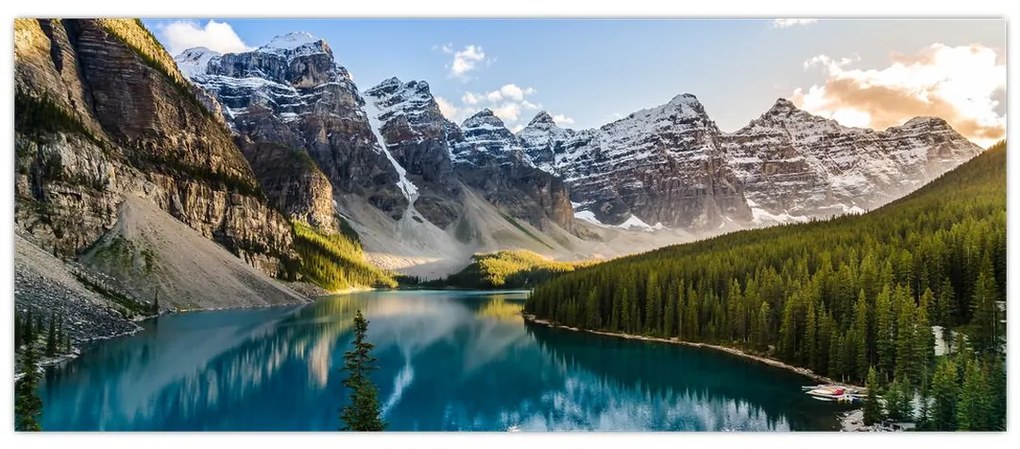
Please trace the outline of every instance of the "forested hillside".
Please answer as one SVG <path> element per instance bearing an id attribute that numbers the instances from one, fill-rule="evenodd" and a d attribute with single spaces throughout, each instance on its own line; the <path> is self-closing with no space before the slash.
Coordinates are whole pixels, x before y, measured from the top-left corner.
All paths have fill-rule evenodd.
<path id="1" fill-rule="evenodd" d="M 470 288 L 527 288 L 587 265 L 593 262 L 568 262 L 552 260 L 530 251 L 522 250 L 505 250 L 492 253 L 478 254 L 474 255 L 470 264 L 461 271 L 450 276 L 445 281 L 433 282 L 433 284 Z"/>
<path id="2" fill-rule="evenodd" d="M 605 331 L 671 337 L 689 341 L 716 343 L 765 354 L 837 379 L 863 383 L 873 366 L 878 384 L 894 383 L 896 391 L 928 393 L 933 374 L 966 365 L 953 375 L 975 385 L 982 379 L 1004 378 L 1004 366 L 999 362 L 1005 330 L 995 301 L 1006 301 L 1006 146 L 1001 143 L 912 194 L 868 214 L 736 233 L 625 258 L 560 276 L 537 287 L 526 304 L 527 312 L 562 324 Z M 943 421 L 931 428 L 993 428 L 1003 423 L 991 410 L 1001 405 L 1004 418 L 1004 382 L 1001 395 L 987 389 L 970 395 L 983 405 L 969 412 L 982 415 L 983 425 L 961 424 L 972 417 L 956 417 L 965 406 L 952 412 L 953 422 Z M 934 356 L 935 335 L 930 331 L 932 324 L 964 332 L 975 360 L 941 361 Z"/>
<path id="3" fill-rule="evenodd" d="M 365 257 L 356 233 L 344 224 L 341 233 L 325 233 L 301 221 L 293 221 L 295 247 L 302 259 L 299 271 L 306 279 L 327 290 L 333 291 L 361 287 L 385 287 L 392 288 L 398 285 L 391 275 L 371 264 Z"/>

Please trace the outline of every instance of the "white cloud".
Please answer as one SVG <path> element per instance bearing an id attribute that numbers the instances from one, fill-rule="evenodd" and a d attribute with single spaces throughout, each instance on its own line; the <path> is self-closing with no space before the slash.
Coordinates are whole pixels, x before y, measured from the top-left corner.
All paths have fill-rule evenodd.
<path id="1" fill-rule="evenodd" d="M 1006 64 L 994 49 L 978 45 L 950 47 L 936 42 L 912 55 L 892 55 L 889 66 L 869 69 L 851 68 L 855 60 L 831 58 L 820 54 L 804 63 L 806 68 L 821 67 L 826 77 L 824 83 L 796 89 L 791 99 L 807 111 L 836 120 L 845 125 L 883 128 L 899 125 L 916 116 L 936 116 L 944 119 L 958 131 L 979 145 L 988 145 L 1005 137 L 1006 116 L 997 112 L 1000 106 L 998 98 L 1006 89 Z"/>
<path id="2" fill-rule="evenodd" d="M 176 55 L 187 49 L 197 47 L 205 47 L 223 53 L 250 51 L 252 48 L 245 44 L 228 23 L 210 20 L 203 26 L 195 21 L 177 21 L 156 27 L 171 54 Z"/>
<path id="3" fill-rule="evenodd" d="M 469 73 L 477 68 L 478 64 L 484 62 L 486 57 L 482 47 L 474 45 L 466 45 L 463 50 L 457 51 L 449 44 L 445 44 L 440 49 L 445 53 L 453 55 L 453 61 L 447 66 L 449 70 L 449 75 L 464 81 L 471 79 Z"/>
<path id="4" fill-rule="evenodd" d="M 552 116 L 553 119 L 556 124 L 561 126 L 566 125 L 574 124 L 576 120 L 563 114 L 557 114 Z"/>
<path id="5" fill-rule="evenodd" d="M 483 108 L 488 108 L 512 130 L 523 128 L 525 120 L 530 120 L 532 115 L 541 109 L 541 105 L 529 98 L 538 92 L 533 87 L 523 87 L 510 83 L 490 91 L 479 93 L 467 91 L 461 94 L 461 106 L 450 104 L 445 106 L 440 102 L 441 109 L 452 111 L 450 114 L 444 113 L 451 120 L 460 122 Z M 561 115 L 563 119 L 573 124 L 573 120 Z"/>
<path id="6" fill-rule="evenodd" d="M 517 133 L 523 129 L 524 129 L 525 125 L 519 123 L 510 128 L 511 132 L 516 134 Z"/>
<path id="7" fill-rule="evenodd" d="M 778 18 L 773 20 L 772 25 L 773 28 L 786 28 L 796 26 L 804 26 L 816 23 L 818 19 L 808 18 Z"/>
<path id="8" fill-rule="evenodd" d="M 435 99 L 439 107 L 440 111 L 447 119 L 451 119 L 459 114 L 460 109 L 451 102 L 444 98 L 440 96 L 435 96 Z"/>
<path id="9" fill-rule="evenodd" d="M 518 103 L 504 103 L 497 106 L 490 107 L 493 113 L 509 126 L 513 123 L 519 121 L 522 110 L 522 105 Z"/>
<path id="10" fill-rule="evenodd" d="M 471 92 L 465 92 L 462 96 L 461 100 L 464 104 L 471 105 L 475 105 L 479 103 L 482 99 L 475 94 Z"/>

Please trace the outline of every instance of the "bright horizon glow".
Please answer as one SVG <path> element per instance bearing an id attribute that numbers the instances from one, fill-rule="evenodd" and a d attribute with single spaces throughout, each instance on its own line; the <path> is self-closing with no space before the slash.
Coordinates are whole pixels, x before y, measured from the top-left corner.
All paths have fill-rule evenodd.
<path id="1" fill-rule="evenodd" d="M 446 116 L 457 123 L 483 108 L 491 109 L 512 130 L 519 130 L 541 111 L 548 111 L 560 126 L 578 129 L 599 127 L 642 109 L 664 104 L 679 93 L 694 93 L 723 132 L 734 132 L 765 111 L 779 98 L 788 98 L 807 111 L 836 120 L 844 125 L 880 129 L 899 125 L 916 116 L 937 115 L 979 145 L 987 146 L 1005 137 L 1005 21 L 993 19 L 927 20 L 778 19 L 576 20 L 548 19 L 518 20 L 501 19 L 164 19 L 143 21 L 173 54 L 198 44 L 220 51 L 257 48 L 277 35 L 303 30 L 328 41 L 339 64 L 348 68 L 362 92 L 395 75 L 403 81 L 426 80 Z"/>

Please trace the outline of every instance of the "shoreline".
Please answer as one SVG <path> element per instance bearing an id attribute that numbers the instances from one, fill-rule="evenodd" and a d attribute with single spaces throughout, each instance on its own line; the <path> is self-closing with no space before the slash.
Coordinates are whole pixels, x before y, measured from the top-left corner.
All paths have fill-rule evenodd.
<path id="1" fill-rule="evenodd" d="M 532 314 L 522 313 L 524 321 L 548 327 L 611 337 L 678 345 L 699 348 L 704 348 L 726 353 L 796 373 L 823 383 L 855 388 L 863 388 L 863 387 L 844 382 L 840 382 L 825 376 L 815 373 L 809 369 L 788 364 L 768 357 L 752 354 L 739 349 L 719 345 L 686 341 L 675 338 L 664 338 L 622 333 L 618 333 L 585 329 L 557 324 L 551 321 L 539 318 Z"/>

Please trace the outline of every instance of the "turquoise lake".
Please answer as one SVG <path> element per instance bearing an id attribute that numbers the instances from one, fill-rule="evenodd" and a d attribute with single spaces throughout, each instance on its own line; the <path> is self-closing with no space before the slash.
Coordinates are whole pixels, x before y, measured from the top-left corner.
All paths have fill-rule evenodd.
<path id="1" fill-rule="evenodd" d="M 713 350 L 600 336 L 526 324 L 520 315 L 527 292 L 394 291 L 362 293 L 324 298 L 309 305 L 175 314 L 142 323 L 146 329 L 134 335 L 94 344 L 79 358 L 48 370 L 40 390 L 44 405 L 44 430 L 93 431 L 331 431 L 340 427 L 338 411 L 346 401 L 341 368 L 343 354 L 350 346 L 353 313 L 360 308 L 370 320 L 368 338 L 375 346 L 378 368 L 373 374 L 388 430 L 413 431 L 675 430 L 680 431 L 754 430 L 759 431 L 838 430 L 837 414 L 847 407 L 811 399 L 799 387 L 815 383 L 800 375 Z"/>

